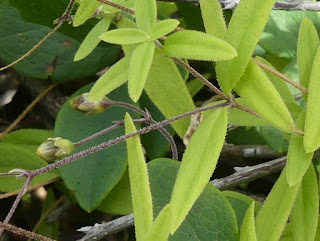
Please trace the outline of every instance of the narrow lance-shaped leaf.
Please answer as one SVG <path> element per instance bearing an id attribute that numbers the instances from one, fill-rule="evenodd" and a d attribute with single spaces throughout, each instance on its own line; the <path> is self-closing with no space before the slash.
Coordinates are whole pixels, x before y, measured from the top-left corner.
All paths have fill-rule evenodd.
<path id="1" fill-rule="evenodd" d="M 151 30 L 150 34 L 150 38 L 153 39 L 157 39 L 171 32 L 179 25 L 179 21 L 174 19 L 165 19 L 167 20 L 163 20 L 156 23 Z"/>
<path id="2" fill-rule="evenodd" d="M 292 229 L 293 236 L 295 237 L 295 240 L 320 240 L 315 238 L 317 230 L 319 212 L 319 200 L 318 185 L 317 176 L 313 166 L 314 165 L 310 165 L 302 180 L 301 186 L 290 216 L 290 221 Z"/>
<path id="3" fill-rule="evenodd" d="M 287 221 L 293 205 L 295 201 L 301 183 L 300 182 L 295 185 L 291 187 L 287 184 L 286 175 L 286 168 L 284 168 L 280 176 L 267 197 L 256 218 L 256 229 L 257 239 L 260 241 L 275 241 L 279 240 Z"/>
<path id="4" fill-rule="evenodd" d="M 155 25 L 157 16 L 156 1 L 157 0 L 136 0 L 135 7 L 135 13 L 136 21 L 138 28 L 139 29 L 149 34 L 151 30 L 154 25 Z"/>
<path id="5" fill-rule="evenodd" d="M 74 57 L 74 61 L 78 61 L 84 58 L 90 54 L 99 43 L 101 40 L 99 37 L 102 33 L 108 30 L 112 18 L 109 15 L 108 17 L 104 18 L 97 23 L 88 34 L 83 41 L 80 46 Z"/>
<path id="6" fill-rule="evenodd" d="M 233 14 L 224 38 L 228 42 L 236 49 L 238 56 L 231 60 L 218 62 L 216 68 L 218 80 L 220 86 L 224 93 L 229 94 L 244 73 L 246 67 L 259 40 L 275 1 L 276 0 L 244 0 L 239 3 Z"/>
<path id="7" fill-rule="evenodd" d="M 308 85 L 311 72 L 312 65 L 319 45 L 319 39 L 317 31 L 311 20 L 306 17 L 302 22 L 300 27 L 298 39 L 297 52 L 297 59 L 299 74 L 299 78 L 300 84 L 306 88 L 308 88 Z M 307 100 L 307 96 L 305 93 L 304 96 L 305 100 Z"/>
<path id="8" fill-rule="evenodd" d="M 300 181 L 310 165 L 313 155 L 313 153 L 309 153 L 307 154 L 304 148 L 303 141 L 303 136 L 300 135 L 295 133 L 292 133 L 291 135 L 289 147 L 287 157 L 287 180 L 289 185 L 292 186 L 296 184 L 296 183 Z M 305 113 L 302 113 L 298 119 L 297 122 L 297 127 L 302 130 L 304 129 L 305 115 Z"/>
<path id="9" fill-rule="evenodd" d="M 145 241 L 156 241 L 154 240 L 161 241 L 167 241 L 170 234 L 171 223 L 172 213 L 171 209 L 170 204 L 167 204 L 161 211 L 156 218 L 149 230 L 146 236 Z"/>
<path id="10" fill-rule="evenodd" d="M 225 34 L 226 30 L 226 24 L 224 19 L 223 14 L 222 8 L 220 2 L 217 0 L 200 0 L 200 4 L 201 12 L 205 29 L 206 29 L 206 33 L 211 35 L 217 37 L 223 38 Z"/>
<path id="11" fill-rule="evenodd" d="M 211 110 L 201 123 L 192 137 L 188 146 L 184 154 L 182 163 L 178 173 L 172 194 L 171 201 L 170 203 L 172 208 L 172 224 L 171 233 L 173 234 L 184 220 L 195 202 L 208 182 L 214 170 L 222 148 L 225 139 L 227 124 L 227 112 L 226 108 Z"/>
<path id="12" fill-rule="evenodd" d="M 212 61 L 221 60 L 225 60 L 234 58 L 237 54 L 236 50 L 228 43 L 223 40 L 207 34 L 201 32 L 190 30 L 186 30 L 184 31 L 180 31 L 172 34 L 165 40 L 163 51 L 168 55 L 172 57 L 186 58 L 188 59 L 203 60 Z"/>
<path id="13" fill-rule="evenodd" d="M 79 8 L 78 8 L 73 21 L 73 26 L 75 27 L 79 26 L 88 20 L 98 8 L 101 4 L 101 3 L 95 0 L 82 0 L 80 3 L 80 4 Z"/>
<path id="14" fill-rule="evenodd" d="M 126 57 L 124 57 L 116 63 L 105 73 L 101 76 L 93 86 L 90 91 L 89 94 L 89 100 L 97 100 L 102 98 L 106 95 L 126 82 L 128 78 L 128 71 L 130 58 Z"/>
<path id="15" fill-rule="evenodd" d="M 319 96 L 320 90 L 320 67 L 319 69 L 320 63 L 320 47 L 319 47 L 316 55 L 313 62 L 310 79 L 309 84 L 309 91 L 307 104 L 306 115 L 305 129 L 304 142 L 304 146 L 307 153 L 313 152 L 320 147 L 320 94 Z"/>
<path id="16" fill-rule="evenodd" d="M 140 30 L 132 28 L 120 28 L 122 29 L 117 29 L 109 31 L 99 36 L 104 41 L 109 43 L 122 45 L 135 44 L 148 41 L 148 37 L 146 33 Z"/>
<path id="17" fill-rule="evenodd" d="M 257 241 L 257 239 L 255 229 L 254 210 L 254 206 L 255 202 L 252 202 L 248 209 L 247 210 L 241 226 L 240 235 L 240 241 Z"/>
<path id="18" fill-rule="evenodd" d="M 132 100 L 137 102 L 142 93 L 150 68 L 153 58 L 155 46 L 154 41 L 149 42 L 141 43 L 134 51 L 131 57 L 129 68 L 128 79 L 128 84 L 129 94 Z"/>
<path id="19" fill-rule="evenodd" d="M 126 141 L 127 145 L 128 158 L 129 172 L 130 183 L 132 199 L 135 227 L 136 237 L 138 241 L 144 240 L 147 232 L 151 226 L 153 221 L 153 213 L 152 198 L 150 189 L 148 172 L 140 140 L 138 136 L 130 138 Z M 136 131 L 134 124 L 132 119 L 128 113 L 126 113 L 125 118 L 125 130 L 126 134 L 128 134 Z"/>
<path id="20" fill-rule="evenodd" d="M 289 111 L 283 101 L 276 89 L 260 67 L 251 59 L 241 79 L 238 83 L 235 89 L 242 98 L 262 117 L 268 121 L 273 125 L 278 128 L 286 132 L 292 132 L 295 128 L 295 126 Z"/>

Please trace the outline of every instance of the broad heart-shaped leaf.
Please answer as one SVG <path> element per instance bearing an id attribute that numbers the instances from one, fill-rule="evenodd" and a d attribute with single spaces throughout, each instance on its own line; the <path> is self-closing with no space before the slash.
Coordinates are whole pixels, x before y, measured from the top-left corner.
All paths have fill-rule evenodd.
<path id="1" fill-rule="evenodd" d="M 99 21 L 95 26 L 88 34 L 81 44 L 78 50 L 75 55 L 74 60 L 74 61 L 78 61 L 84 58 L 90 54 L 99 43 L 101 41 L 99 37 L 102 33 L 107 31 L 110 25 L 110 24 L 112 17 L 108 16 Z"/>
<path id="2" fill-rule="evenodd" d="M 252 202 L 247 211 L 243 220 L 243 221 L 240 232 L 240 241 L 257 241 L 257 239 L 255 229 L 254 209 L 254 206 L 255 202 Z"/>
<path id="3" fill-rule="evenodd" d="M 156 4 L 156 0 L 136 0 L 135 3 L 135 13 L 136 21 L 138 29 L 139 29 L 149 34 L 152 28 L 156 23 L 157 13 Z"/>
<path id="4" fill-rule="evenodd" d="M 96 100 L 100 99 L 126 82 L 128 78 L 128 71 L 130 58 L 128 57 L 124 57 L 112 66 L 111 66 L 109 70 L 100 77 L 96 82 L 91 89 L 89 93 L 89 99 L 92 100 Z"/>
<path id="5" fill-rule="evenodd" d="M 158 53 L 155 53 L 153 61 L 148 76 L 145 86 L 145 90 L 147 94 L 154 104 L 156 105 L 166 118 L 168 118 L 193 110 L 195 106 L 184 81 L 181 76 L 176 66 L 172 60 Z M 172 123 L 172 125 L 175 130 L 182 139 L 189 126 L 190 118 L 186 118 Z"/>
<path id="6" fill-rule="evenodd" d="M 79 8 L 78 8 L 73 21 L 73 26 L 76 27 L 82 24 L 90 18 L 102 3 L 95 0 L 81 0 Z"/>
<path id="7" fill-rule="evenodd" d="M 234 58 L 237 54 L 236 50 L 229 44 L 223 40 L 202 32 L 195 31 L 189 30 L 181 31 L 171 34 L 165 41 L 163 51 L 168 55 L 172 57 L 176 57 L 189 59 L 202 60 L 212 61 L 221 60 L 226 60 Z"/>
<path id="8" fill-rule="evenodd" d="M 290 221 L 292 229 L 293 236 L 295 237 L 295 240 L 319 240 L 315 238 L 317 230 L 319 211 L 319 200 L 318 185 L 317 176 L 312 163 L 309 167 L 302 180 L 301 186 L 299 191 L 294 205 L 290 217 Z"/>
<path id="9" fill-rule="evenodd" d="M 136 240 L 144 240 L 146 235 L 152 224 L 153 220 L 153 210 L 151 193 L 149 183 L 149 179 L 147 167 L 144 156 L 142 147 L 139 136 L 135 136 L 126 140 L 127 149 L 128 157 L 129 175 L 133 209 L 134 217 Z M 128 113 L 126 113 L 125 118 L 125 133 L 128 134 L 135 132 L 136 130 L 135 126 L 132 119 Z"/>
<path id="10" fill-rule="evenodd" d="M 174 235 L 169 237 L 169 241 L 183 241 L 187 240 L 202 241 L 234 241 L 239 240 L 238 233 L 238 229 L 235 214 L 226 198 L 222 194 L 219 190 L 209 183 L 208 183 L 198 199 L 195 203 L 184 221 Z M 165 205 L 166 206 L 169 202 L 172 191 L 179 168 L 181 162 L 169 159 L 162 158 L 160 159 L 156 159 L 148 163 L 148 169 L 150 177 L 150 183 L 153 200 L 154 210 L 155 215 L 158 215 Z"/>
<path id="11" fill-rule="evenodd" d="M 155 47 L 153 40 L 148 42 L 142 43 L 137 46 L 132 55 L 130 61 L 128 76 L 128 85 L 129 95 L 134 102 L 137 102 L 141 95 L 148 75 L 153 58 Z"/>
<path id="12" fill-rule="evenodd" d="M 101 35 L 100 36 L 101 39 L 106 42 L 116 44 L 122 45 L 126 45 L 135 44 L 148 41 L 148 39 L 149 39 L 147 35 L 144 31 L 132 28 L 120 28 L 122 29 L 117 29 L 109 31 Z"/>
<path id="13" fill-rule="evenodd" d="M 78 202 L 81 207 L 88 211 L 94 210 L 119 181 L 123 175 L 127 168 L 127 160 L 125 143 L 119 143 L 119 144 L 82 158 L 58 169 L 67 187 L 74 192 Z M 55 124 L 54 135 L 63 137 L 73 141 L 78 141 L 112 125 L 112 121 L 124 119 L 125 109 L 118 107 L 111 107 L 101 114 L 88 116 L 74 110 L 67 101 L 63 106 L 59 113 Z M 88 148 L 124 134 L 123 128 L 119 128 L 75 149 L 74 153 Z M 114 100 L 132 103 L 127 94 L 127 88 L 124 86 L 114 91 L 107 96 Z M 92 83 L 82 88 L 73 94 L 71 98 L 89 91 L 92 86 Z"/>
<path id="14" fill-rule="evenodd" d="M 169 237 L 170 233 L 171 224 L 172 212 L 170 205 L 171 204 L 167 204 L 161 211 L 156 218 L 149 230 L 146 236 L 145 241 L 155 241 L 153 240 L 162 241 L 167 241 Z"/>
<path id="15" fill-rule="evenodd" d="M 299 80 L 301 85 L 308 89 L 308 85 L 312 67 L 314 58 L 316 54 L 319 44 L 319 39 L 317 31 L 311 20 L 306 17 L 302 22 L 300 27 L 298 39 L 297 54 L 297 58 L 299 73 Z M 307 96 L 305 93 L 304 96 L 305 100 L 307 100 Z"/>
<path id="16" fill-rule="evenodd" d="M 78 62 L 73 61 L 74 55 L 85 37 L 97 21 L 93 19 L 76 29 L 71 25 L 66 24 L 56 33 L 52 36 L 38 49 L 24 60 L 12 67 L 18 72 L 29 77 L 40 79 L 48 79 L 48 76 L 55 81 L 66 81 L 86 78 L 92 76 L 114 62 L 118 56 L 120 49 L 118 46 L 112 46 L 102 42 L 86 59 Z M 27 5 L 24 0 L 0 1 L 0 57 L 3 62 L 10 63 L 19 58 L 33 47 L 47 34 L 56 26 L 51 22 L 65 11 L 66 1 L 62 0 L 56 0 L 52 2 L 45 0 L 29 0 Z"/>
<path id="17" fill-rule="evenodd" d="M 184 154 L 182 164 L 179 171 L 173 191 L 170 203 L 172 207 L 172 224 L 171 233 L 175 232 L 181 224 L 187 215 L 209 180 L 214 170 L 220 154 L 225 138 L 227 126 L 227 111 L 224 107 L 223 108 L 215 109 L 209 112 L 201 123 L 192 137 L 188 146 Z"/>
<path id="18" fill-rule="evenodd" d="M 200 5 L 203 21 L 206 31 L 206 33 L 211 35 L 217 37 L 223 38 L 225 34 L 226 30 L 226 24 L 223 15 L 223 13 L 220 2 L 217 0 L 200 0 Z"/>
<path id="19" fill-rule="evenodd" d="M 307 103 L 306 118 L 305 125 L 304 146 L 307 153 L 315 151 L 320 145 L 320 104 L 319 106 L 320 100 L 320 80 L 319 82 L 320 76 L 320 71 L 319 67 L 320 61 L 320 47 L 318 47 L 317 53 L 314 59 L 311 72 L 309 84 L 309 91 Z"/>
<path id="20" fill-rule="evenodd" d="M 260 241 L 274 241 L 279 240 L 282 232 L 287 222 L 290 213 L 297 196 L 301 182 L 299 182 L 295 185 L 291 187 L 287 184 L 286 175 L 286 168 L 284 168 L 280 176 L 267 197 L 258 214 L 256 218 L 256 229 L 257 239 Z"/>
<path id="21" fill-rule="evenodd" d="M 303 136 L 300 135 L 292 132 L 291 136 L 290 143 L 287 156 L 287 180 L 289 185 L 292 186 L 294 185 L 301 180 L 311 163 L 312 157 L 313 157 L 313 153 L 309 153 L 307 154 L 304 148 L 303 141 Z M 304 129 L 305 115 L 305 113 L 302 113 L 298 119 L 297 122 L 297 127 L 302 130 Z"/>
<path id="22" fill-rule="evenodd" d="M 28 170 L 34 170 L 38 169 L 47 165 L 48 163 L 41 158 L 36 155 L 36 151 L 39 145 L 48 138 L 52 136 L 52 131 L 33 129 L 24 129 L 17 131 L 13 132 L 2 138 L 0 144 L 0 173 L 5 173 L 11 170 L 16 168 Z M 22 186 L 26 179 L 18 179 L 15 177 L 0 177 L 0 191 L 5 192 L 19 190 Z M 57 177 L 58 175 L 57 171 L 51 171 L 51 172 L 40 175 L 34 178 L 30 185 L 37 184 L 48 180 Z"/>
<path id="23" fill-rule="evenodd" d="M 241 77 L 242 76 L 254 50 L 267 21 L 270 13 L 274 4 L 275 0 L 246 0 L 240 2 L 233 14 L 224 38 L 228 42 L 236 49 L 238 56 L 231 60 L 218 62 L 216 68 L 219 85 L 225 94 L 229 94 Z"/>
<path id="24" fill-rule="evenodd" d="M 179 25 L 179 21 L 174 19 L 165 19 L 167 20 L 163 20 L 156 23 L 151 30 L 150 34 L 150 38 L 153 39 L 157 39 L 171 32 Z"/>
<path id="25" fill-rule="evenodd" d="M 268 121 L 273 125 L 278 128 L 286 132 L 291 132 L 294 130 L 295 126 L 289 111 L 283 101 L 276 89 L 260 67 L 251 59 L 241 79 L 238 83 L 235 89 L 242 98 L 262 117 Z"/>

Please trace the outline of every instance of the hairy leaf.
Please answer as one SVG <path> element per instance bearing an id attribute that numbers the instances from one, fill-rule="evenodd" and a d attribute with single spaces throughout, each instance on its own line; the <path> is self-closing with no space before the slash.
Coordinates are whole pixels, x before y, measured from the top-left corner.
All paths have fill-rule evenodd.
<path id="1" fill-rule="evenodd" d="M 157 39 L 171 32 L 179 25 L 179 21 L 174 19 L 165 19 L 167 20 L 163 20 L 156 23 L 151 30 L 150 34 L 150 38 L 153 39 Z"/>
<path id="2" fill-rule="evenodd" d="M 73 26 L 75 27 L 79 26 L 88 20 L 94 13 L 102 3 L 99 2 L 95 0 L 81 0 L 79 8 L 78 8 L 74 18 L 73 21 Z"/>
<path id="3" fill-rule="evenodd" d="M 154 0 L 136 0 L 135 5 L 135 13 L 136 21 L 138 28 L 139 29 L 149 34 L 152 28 L 156 23 L 157 13 L 156 5 L 156 1 Z"/>
<path id="4" fill-rule="evenodd" d="M 122 29 L 117 29 L 109 31 L 101 35 L 100 36 L 101 39 L 106 42 L 116 44 L 122 45 L 126 45 L 135 44 L 148 41 L 148 37 L 146 33 L 144 31 L 132 28 L 120 28 Z"/>
<path id="5" fill-rule="evenodd" d="M 240 241 L 257 241 L 257 239 L 255 229 L 254 210 L 255 202 L 252 202 L 247 211 L 243 220 L 240 232 Z"/>

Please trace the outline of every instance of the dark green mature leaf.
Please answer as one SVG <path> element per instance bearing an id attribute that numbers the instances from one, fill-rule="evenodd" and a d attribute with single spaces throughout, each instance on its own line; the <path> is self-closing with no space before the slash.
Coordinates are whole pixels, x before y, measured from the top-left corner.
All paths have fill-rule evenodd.
<path id="1" fill-rule="evenodd" d="M 88 211 L 94 210 L 119 181 L 127 168 L 127 160 L 125 143 L 120 143 L 115 146 L 108 148 L 80 159 L 68 165 L 64 166 L 59 169 L 64 181 L 69 189 L 73 190 L 80 206 Z M 88 116 L 74 110 L 67 101 L 63 106 L 57 118 L 54 132 L 55 136 L 61 136 L 69 139 L 73 141 L 78 141 L 107 127 L 112 125 L 111 121 L 118 120 L 122 120 L 124 116 L 125 110 L 119 107 L 112 107 L 101 114 Z M 85 149 L 103 142 L 117 137 L 124 134 L 123 128 L 119 128 L 109 133 L 102 136 L 76 149 L 75 152 Z M 131 103 L 127 93 L 127 88 L 124 86 L 114 91 L 107 96 L 112 99 Z M 84 87 L 75 93 L 73 97 L 82 93 L 90 91 L 92 84 Z"/>
<path id="2" fill-rule="evenodd" d="M 36 155 L 36 151 L 39 145 L 48 138 L 52 136 L 52 131 L 33 129 L 25 129 L 16 131 L 9 134 L 1 139 L 0 148 L 0 172 L 4 173 L 16 168 L 30 170 L 34 170 L 46 166 L 48 163 L 41 158 Z M 18 179 L 15 177 L 0 177 L 0 191 L 7 192 L 16 190 L 21 188 L 21 187 L 25 181 L 24 179 Z M 57 171 L 51 171 L 51 172 L 40 175 L 35 178 L 31 183 L 31 185 L 36 184 L 57 177 L 58 175 Z"/>
<path id="3" fill-rule="evenodd" d="M 174 235 L 169 238 L 170 241 L 222 241 L 234 241 L 238 240 L 238 229 L 235 214 L 227 200 L 218 189 L 211 184 L 208 184 L 190 211 L 186 219 Z M 162 158 L 154 160 L 148 163 L 148 167 L 150 178 L 150 182 L 153 199 L 154 209 L 156 216 L 170 200 L 172 190 L 175 182 L 175 178 L 179 169 L 180 163 L 176 161 Z"/>
<path id="4" fill-rule="evenodd" d="M 97 21 L 90 21 L 82 27 L 76 29 L 69 25 L 64 26 L 59 32 L 55 34 L 35 52 L 23 61 L 17 64 L 13 68 L 17 71 L 31 77 L 41 79 L 47 79 L 49 76 L 56 81 L 62 81 L 71 80 L 88 77 L 93 75 L 97 72 L 114 62 L 119 52 L 119 48 L 105 44 L 97 47 L 92 54 L 82 61 L 75 63 L 73 58 L 83 39 Z M 55 27 L 52 22 L 63 13 L 66 3 L 64 0 L 58 0 L 51 3 L 45 0 L 30 0 L 27 5 L 23 0 L 0 1 L 0 58 L 5 62 L 9 63 L 17 59 L 27 52 Z"/>
<path id="5" fill-rule="evenodd" d="M 278 129 L 272 126 L 264 126 L 260 127 L 260 136 L 264 139 L 266 144 L 275 151 L 281 153 L 285 153 L 288 151 L 289 143 L 289 142 L 284 133 Z"/>

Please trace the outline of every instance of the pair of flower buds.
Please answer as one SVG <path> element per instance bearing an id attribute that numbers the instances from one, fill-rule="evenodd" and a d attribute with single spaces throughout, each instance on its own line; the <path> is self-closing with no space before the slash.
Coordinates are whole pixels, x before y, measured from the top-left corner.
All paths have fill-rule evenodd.
<path id="1" fill-rule="evenodd" d="M 75 147 L 73 143 L 69 140 L 58 137 L 53 138 L 49 138 L 40 145 L 35 153 L 42 158 L 48 161 L 53 161 L 57 159 L 60 159 L 68 155 L 73 151 Z M 89 101 L 89 93 L 85 93 L 70 100 L 70 105 L 75 109 L 86 114 L 97 114 L 102 112 L 110 106 L 112 101 L 105 97 L 99 100 Z"/>

